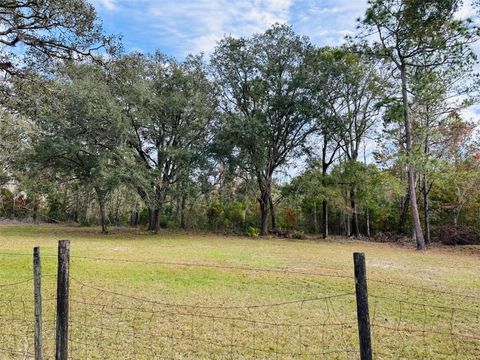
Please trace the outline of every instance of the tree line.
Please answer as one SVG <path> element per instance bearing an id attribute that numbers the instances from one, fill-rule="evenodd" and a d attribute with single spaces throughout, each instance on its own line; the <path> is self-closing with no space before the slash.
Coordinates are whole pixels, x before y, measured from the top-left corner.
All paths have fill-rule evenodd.
<path id="1" fill-rule="evenodd" d="M 478 100 L 477 58 L 472 46 L 479 38 L 479 29 L 474 21 L 457 17 L 461 1 L 371 0 L 355 34 L 339 47 L 319 47 L 287 25 L 276 24 L 260 34 L 240 38 L 228 36 L 219 41 L 209 58 L 191 54 L 181 61 L 163 54 L 122 53 L 120 39 L 104 35 L 92 6 L 82 0 L 63 2 L 51 0 L 43 2 L 15 1 L 0 5 L 0 21 L 10 25 L 0 32 L 0 41 L 7 50 L 21 42 L 25 53 L 0 50 L 0 68 L 3 72 L 1 114 L 0 177 L 2 184 L 15 177 L 23 197 L 2 188 L 1 213 L 6 217 L 42 216 L 49 221 L 98 222 L 106 233 L 108 224 L 146 225 L 149 231 L 159 232 L 160 227 L 226 230 L 259 235 L 305 232 L 360 237 L 382 232 L 401 233 L 414 236 L 419 250 L 432 240 L 431 229 L 447 224 L 469 226 L 480 231 L 480 151 L 477 124 L 461 115 Z"/>

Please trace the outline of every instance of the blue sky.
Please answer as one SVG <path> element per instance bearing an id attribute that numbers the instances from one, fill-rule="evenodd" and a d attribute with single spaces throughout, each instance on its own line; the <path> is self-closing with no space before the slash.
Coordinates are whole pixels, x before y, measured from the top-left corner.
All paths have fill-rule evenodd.
<path id="1" fill-rule="evenodd" d="M 246 36 L 263 31 L 276 22 L 291 24 L 297 33 L 309 36 L 313 42 L 319 45 L 338 45 L 343 42 L 345 35 L 354 34 L 357 18 L 362 16 L 367 6 L 367 0 L 90 0 L 95 6 L 107 33 L 122 34 L 124 46 L 127 52 L 135 51 L 152 52 L 158 49 L 168 55 L 182 59 L 189 53 L 197 54 L 203 52 L 208 56 L 219 39 L 226 35 Z M 464 5 L 459 14 L 459 18 L 475 15 L 469 0 L 465 0 Z M 475 118 L 480 124 L 480 108 L 476 106 L 465 111 L 465 116 L 470 119 Z M 480 54 L 480 45 L 474 46 Z"/>
<path id="2" fill-rule="evenodd" d="M 125 50 L 129 52 L 136 50 L 147 52 L 152 52 L 158 49 L 169 55 L 181 58 L 190 53 L 196 54 L 202 52 L 209 54 L 218 40 L 225 35 L 246 36 L 263 31 L 276 22 L 291 24 L 299 34 L 309 36 L 313 42 L 319 45 L 339 45 L 347 34 L 351 34 L 355 31 L 356 19 L 363 15 L 367 5 L 367 0 L 88 0 L 93 3 L 103 21 L 106 32 L 123 35 Z M 460 18 L 474 14 L 469 0 L 465 0 L 464 5 L 460 12 Z"/>
<path id="3" fill-rule="evenodd" d="M 158 49 L 167 54 L 181 58 L 187 54 L 203 52 L 209 54 L 217 41 L 225 35 L 241 36 L 263 31 L 275 22 L 291 24 L 298 33 L 309 36 L 315 43 L 322 45 L 337 45 L 343 41 L 344 36 L 353 32 L 356 25 L 355 19 L 362 15 L 368 0 L 195 0 L 92 0 L 103 22 L 106 32 L 123 35 L 126 51 L 139 50 L 149 53 Z"/>

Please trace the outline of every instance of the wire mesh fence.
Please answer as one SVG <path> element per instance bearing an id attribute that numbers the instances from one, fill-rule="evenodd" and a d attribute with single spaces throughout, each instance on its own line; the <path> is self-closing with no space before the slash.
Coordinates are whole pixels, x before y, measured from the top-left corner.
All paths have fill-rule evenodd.
<path id="1" fill-rule="evenodd" d="M 353 294 L 340 294 L 287 302 L 249 305 L 242 306 L 234 305 L 215 306 L 210 304 L 198 305 L 174 304 L 141 298 L 90 286 L 72 278 L 72 289 L 76 289 L 76 295 L 71 297 L 72 318 L 70 323 L 73 327 L 72 339 L 76 338 L 71 347 L 71 353 L 74 358 L 116 358 L 120 356 L 128 358 L 182 358 L 187 355 L 193 358 L 312 358 L 337 353 L 352 354 L 356 352 L 356 333 Z M 278 308 L 288 312 L 295 321 L 289 322 L 279 322 L 276 315 Z M 305 312 L 315 317 L 308 319 L 302 316 Z"/>
<path id="2" fill-rule="evenodd" d="M 34 297 L 33 286 L 34 282 L 33 278 L 8 284 L 0 284 L 0 359 L 34 359 L 35 352 L 34 347 Z M 54 276 L 47 274 L 42 276 L 44 298 L 43 303 L 44 316 L 42 321 L 43 325 L 42 336 L 44 340 L 43 345 L 44 354 L 53 354 L 50 356 L 46 356 L 43 358 L 54 358 L 55 338 L 54 339 L 55 319 L 55 304 L 56 300 L 55 289 L 55 284 L 56 280 Z"/>
<path id="3" fill-rule="evenodd" d="M 253 268 L 242 266 L 160 261 L 149 262 L 143 261 L 71 256 L 74 276 L 70 276 L 68 332 L 68 359 L 347 359 L 360 359 L 357 305 L 354 276 L 343 269 L 327 268 L 319 271 L 261 268 Z M 480 290 L 473 288 L 467 293 L 417 286 L 371 278 L 369 284 L 370 321 L 374 359 L 475 359 L 480 353 Z M 218 271 L 247 273 L 255 282 L 259 273 L 282 281 L 285 277 L 306 287 L 313 286 L 317 292 L 314 297 L 295 293 L 278 300 L 274 297 L 260 301 L 254 298 L 249 301 L 233 298 L 228 301 L 218 302 L 184 294 L 181 301 L 165 292 L 150 296 L 124 288 L 117 282 L 101 281 L 103 273 L 98 275 L 99 280 L 93 283 L 83 279 L 81 270 L 89 269 L 88 262 L 114 262 L 173 268 L 183 273 L 191 268 L 204 268 Z M 35 359 L 33 271 L 32 277 L 0 285 L 0 359 Z M 55 333 L 56 329 L 57 275 L 48 273 L 42 275 L 42 359 L 56 359 Z M 14 265 L 16 257 L 30 258 L 30 254 L 0 254 Z M 329 287 L 330 282 L 341 283 L 340 287 Z"/>
<path id="4" fill-rule="evenodd" d="M 377 355 L 386 358 L 445 359 L 473 359 L 480 356 L 480 309 L 464 308 L 452 306 L 435 305 L 369 294 L 372 312 L 371 320 L 372 330 L 372 336 Z"/>
<path id="5" fill-rule="evenodd" d="M 33 337 L 31 325 L 31 320 L 27 314 L 31 301 L 27 298 L 25 290 L 27 286 L 31 287 L 32 279 L 28 279 L 23 281 L 19 281 L 14 283 L 0 285 L 0 293 L 2 294 L 0 302 L 0 351 L 7 357 L 24 356 L 29 357 L 31 349 L 29 342 Z"/>

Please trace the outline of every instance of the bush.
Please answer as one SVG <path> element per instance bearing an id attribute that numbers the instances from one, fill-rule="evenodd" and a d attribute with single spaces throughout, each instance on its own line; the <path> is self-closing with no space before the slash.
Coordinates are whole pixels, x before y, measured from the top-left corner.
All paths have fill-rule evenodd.
<path id="1" fill-rule="evenodd" d="M 480 245 L 480 233 L 468 227 L 459 225 L 441 225 L 435 230 L 434 240 L 440 242 L 445 245 L 453 246 L 458 245 Z"/>
<path id="2" fill-rule="evenodd" d="M 296 226 L 297 222 L 297 217 L 294 210 L 290 208 L 288 208 L 285 217 L 285 222 L 288 229 L 292 229 Z"/>
<path id="3" fill-rule="evenodd" d="M 388 232 L 380 232 L 376 234 L 373 238 L 374 242 L 385 243 L 407 244 L 409 244 L 412 242 L 412 239 L 407 237 L 406 235 L 397 233 L 395 232 L 390 232 L 386 231 Z"/>
<path id="4" fill-rule="evenodd" d="M 173 219 L 169 219 L 165 221 L 165 228 L 170 229 L 179 229 L 180 226 L 177 220 Z"/>
<path id="5" fill-rule="evenodd" d="M 139 224 L 144 226 L 148 225 L 149 219 L 149 213 L 148 208 L 143 208 L 140 213 L 139 216 Z"/>
<path id="6" fill-rule="evenodd" d="M 305 233 L 302 231 L 294 230 L 288 233 L 288 238 L 293 239 L 305 239 Z"/>
<path id="7" fill-rule="evenodd" d="M 14 216 L 14 194 L 9 190 L 5 188 L 1 188 L 3 189 L 0 189 L 0 217 L 7 217 L 9 218 Z"/>
<path id="8" fill-rule="evenodd" d="M 252 237 L 258 237 L 260 234 L 260 230 L 258 228 L 250 226 L 247 230 L 247 236 Z"/>
<path id="9" fill-rule="evenodd" d="M 228 218 L 235 226 L 239 228 L 244 224 L 245 220 L 245 215 L 246 215 L 243 204 L 239 202 L 234 203 L 229 210 Z"/>
<path id="10" fill-rule="evenodd" d="M 221 220 L 222 213 L 222 209 L 220 205 L 221 204 L 212 204 L 207 210 L 208 227 L 211 229 L 217 229 L 221 226 L 222 218 Z"/>

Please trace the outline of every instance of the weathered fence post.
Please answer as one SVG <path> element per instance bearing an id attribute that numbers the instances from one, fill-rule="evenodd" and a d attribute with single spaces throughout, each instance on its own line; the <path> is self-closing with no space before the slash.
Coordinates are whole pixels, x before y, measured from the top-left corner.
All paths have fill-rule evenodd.
<path id="1" fill-rule="evenodd" d="M 35 319 L 34 340 L 35 356 L 35 360 L 42 360 L 42 305 L 41 282 L 41 265 L 40 248 L 36 246 L 33 250 L 33 259 L 34 281 L 34 315 Z"/>
<path id="2" fill-rule="evenodd" d="M 357 314 L 360 350 L 360 360 L 372 360 L 372 352 L 371 337 L 369 313 L 368 300 L 365 257 L 364 253 L 353 253 L 354 261 L 355 283 L 356 294 Z"/>
<path id="3" fill-rule="evenodd" d="M 57 298 L 56 321 L 56 353 L 55 360 L 67 360 L 68 354 L 68 326 L 69 304 L 69 271 L 70 249 L 70 240 L 61 240 L 58 244 L 58 263 L 57 286 Z"/>

